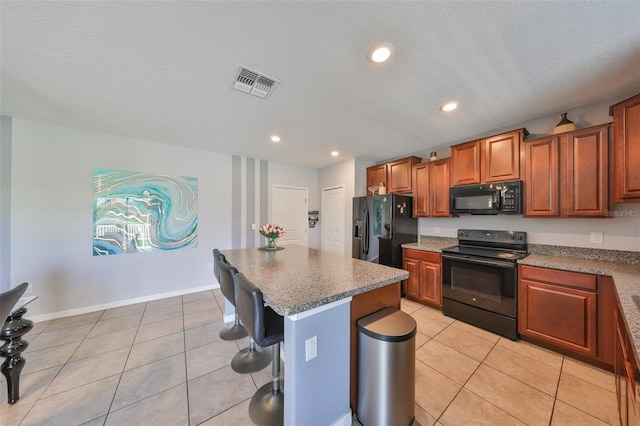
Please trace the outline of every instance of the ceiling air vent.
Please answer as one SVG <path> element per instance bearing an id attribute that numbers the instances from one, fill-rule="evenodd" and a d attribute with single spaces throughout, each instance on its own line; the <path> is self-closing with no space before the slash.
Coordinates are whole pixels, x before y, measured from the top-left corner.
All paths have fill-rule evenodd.
<path id="1" fill-rule="evenodd" d="M 279 81 L 243 66 L 239 66 L 233 85 L 234 89 L 265 99 L 272 93 L 279 83 Z"/>

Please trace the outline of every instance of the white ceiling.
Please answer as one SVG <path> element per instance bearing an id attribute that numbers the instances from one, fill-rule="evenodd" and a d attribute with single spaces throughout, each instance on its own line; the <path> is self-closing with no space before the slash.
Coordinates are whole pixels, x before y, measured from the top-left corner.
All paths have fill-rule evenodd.
<path id="1" fill-rule="evenodd" d="M 320 168 L 353 156 L 378 161 L 423 151 L 528 120 L 640 90 L 640 2 L 417 2 L 95 2 L 1 2 L 1 113 L 10 116 L 309 167 Z M 235 91 L 231 87 L 239 63 L 282 81 L 267 101 Z M 370 64 L 365 56 L 373 44 L 384 41 L 393 43 L 396 52 L 388 64 Z M 439 105 L 453 98 L 461 102 L 460 109 L 447 115 L 438 111 Z M 276 147 L 268 141 L 271 134 L 279 134 L 283 141 Z M 336 159 L 328 154 L 335 149 L 342 154 Z"/>

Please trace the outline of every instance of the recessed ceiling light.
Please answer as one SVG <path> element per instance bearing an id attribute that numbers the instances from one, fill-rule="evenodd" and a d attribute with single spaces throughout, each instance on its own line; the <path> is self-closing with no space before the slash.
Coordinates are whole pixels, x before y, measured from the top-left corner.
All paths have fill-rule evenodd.
<path id="1" fill-rule="evenodd" d="M 281 142 L 279 141 L 281 140 L 279 136 L 275 135 L 271 136 L 270 140 L 275 143 Z"/>
<path id="2" fill-rule="evenodd" d="M 381 63 L 387 61 L 393 52 L 393 45 L 385 42 L 375 46 L 369 51 L 369 60 L 375 63 Z"/>
<path id="3" fill-rule="evenodd" d="M 333 151 L 332 150 L 331 155 L 335 157 L 339 155 L 339 152 L 337 151 Z"/>
<path id="4" fill-rule="evenodd" d="M 455 110 L 458 106 L 458 103 L 456 102 L 449 102 L 443 105 L 439 108 L 441 111 L 448 112 Z"/>

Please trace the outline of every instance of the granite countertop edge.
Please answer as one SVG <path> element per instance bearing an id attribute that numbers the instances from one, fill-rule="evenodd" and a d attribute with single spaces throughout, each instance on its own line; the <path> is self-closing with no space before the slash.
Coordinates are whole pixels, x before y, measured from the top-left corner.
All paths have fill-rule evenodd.
<path id="1" fill-rule="evenodd" d="M 284 316 L 288 316 L 297 314 L 326 305 L 333 302 L 337 301 L 373 290 L 389 285 L 402 280 L 408 279 L 409 275 L 408 271 L 400 270 L 403 272 L 395 277 L 386 279 L 364 286 L 348 290 L 341 293 L 335 294 L 328 297 L 311 302 L 282 308 L 271 305 L 268 299 L 264 301 L 271 306 L 274 311 L 280 315 Z"/>
<path id="2" fill-rule="evenodd" d="M 531 254 L 525 258 L 518 261 L 520 265 L 536 266 L 575 272 L 609 276 L 613 278 L 617 299 L 632 339 L 635 356 L 639 360 L 640 348 L 640 311 L 632 299 L 632 295 L 640 295 L 640 265 L 596 260 L 537 254 Z"/>

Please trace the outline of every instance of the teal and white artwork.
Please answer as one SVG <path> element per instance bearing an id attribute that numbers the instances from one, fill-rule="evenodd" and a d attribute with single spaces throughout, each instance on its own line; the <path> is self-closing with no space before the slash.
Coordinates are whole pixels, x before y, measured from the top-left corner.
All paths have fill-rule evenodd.
<path id="1" fill-rule="evenodd" d="M 93 216 L 94 220 L 93 235 L 93 255 L 98 256 L 159 250 L 174 250 L 189 247 L 197 247 L 198 180 L 194 177 L 175 176 L 104 169 L 95 169 L 93 176 Z"/>

